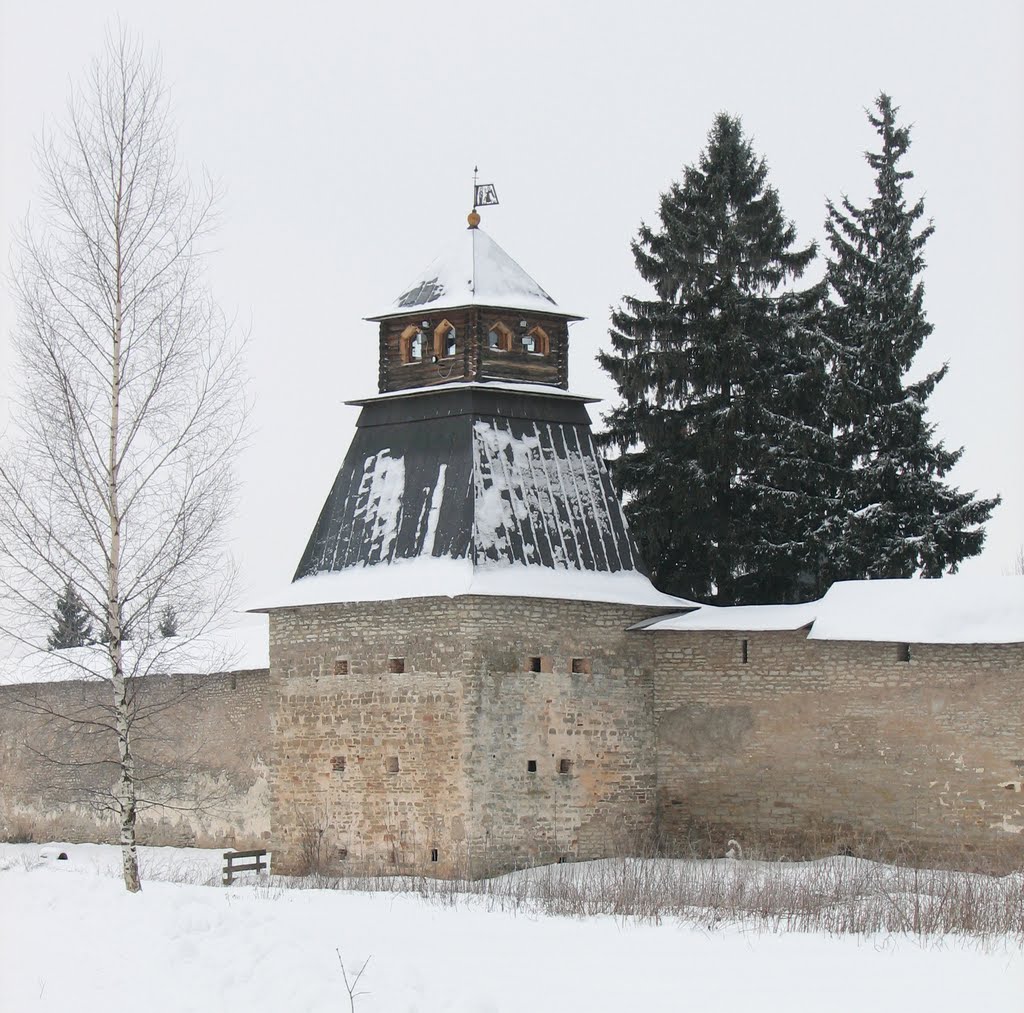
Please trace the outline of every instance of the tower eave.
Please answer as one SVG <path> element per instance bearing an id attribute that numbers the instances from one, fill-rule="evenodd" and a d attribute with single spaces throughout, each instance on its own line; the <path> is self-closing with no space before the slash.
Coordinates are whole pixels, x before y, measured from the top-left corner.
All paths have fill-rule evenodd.
<path id="1" fill-rule="evenodd" d="M 536 301 L 528 303 L 524 300 L 469 300 L 470 301 L 428 303 L 410 307 L 394 308 L 375 314 L 362 317 L 364 321 L 377 323 L 407 317 L 415 317 L 419 315 L 445 313 L 457 310 L 476 309 L 491 309 L 505 311 L 513 311 L 524 314 L 541 314 L 574 322 L 585 320 L 585 316 L 564 310 L 555 304 Z"/>
<path id="2" fill-rule="evenodd" d="M 348 400 L 344 404 L 356 407 L 450 394 L 471 393 L 522 396 L 534 398 L 550 398 L 582 404 L 593 404 L 601 402 L 600 398 L 582 394 L 547 385 L 503 380 L 483 381 L 460 381 L 424 387 L 415 387 L 383 392 L 363 398 Z"/>

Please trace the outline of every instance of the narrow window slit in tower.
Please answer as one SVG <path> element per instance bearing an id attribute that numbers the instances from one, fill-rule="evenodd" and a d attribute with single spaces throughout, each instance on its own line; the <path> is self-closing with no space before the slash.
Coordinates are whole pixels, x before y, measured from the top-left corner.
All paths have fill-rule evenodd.
<path id="1" fill-rule="evenodd" d="M 592 666 L 589 658 L 573 658 L 571 662 L 571 672 L 574 674 L 592 674 Z"/>
<path id="2" fill-rule="evenodd" d="M 748 653 L 749 642 L 746 638 L 741 641 L 741 660 L 743 664 L 747 664 L 749 660 Z"/>
<path id="3" fill-rule="evenodd" d="M 541 656 L 532 656 L 528 658 L 527 671 L 540 673 L 542 669 Z"/>
<path id="4" fill-rule="evenodd" d="M 527 771 L 530 773 L 537 773 L 537 760 L 527 760 Z"/>
<path id="5" fill-rule="evenodd" d="M 405 672 L 405 665 L 404 658 L 390 658 L 388 661 L 388 672 L 397 674 Z"/>
<path id="6" fill-rule="evenodd" d="M 906 663 L 910 661 L 910 643 L 901 643 L 897 645 L 897 661 Z"/>
<path id="7" fill-rule="evenodd" d="M 566 757 L 559 760 L 559 765 L 558 769 L 560 774 L 566 775 L 571 773 L 572 761 Z"/>
<path id="8" fill-rule="evenodd" d="M 438 862 L 439 852 L 437 848 L 433 848 L 430 853 L 431 857 L 430 858 L 431 862 Z"/>

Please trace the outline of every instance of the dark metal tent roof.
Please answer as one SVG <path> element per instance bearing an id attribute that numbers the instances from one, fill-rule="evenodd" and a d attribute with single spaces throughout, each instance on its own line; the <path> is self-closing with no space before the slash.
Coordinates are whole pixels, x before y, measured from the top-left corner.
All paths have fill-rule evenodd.
<path id="1" fill-rule="evenodd" d="M 357 432 L 296 571 L 297 578 L 359 566 L 427 556 L 469 559 L 476 563 L 515 563 L 551 569 L 601 572 L 644 571 L 629 534 L 616 492 L 591 436 L 589 416 L 581 399 L 471 388 L 385 399 L 365 404 L 359 419 Z"/>

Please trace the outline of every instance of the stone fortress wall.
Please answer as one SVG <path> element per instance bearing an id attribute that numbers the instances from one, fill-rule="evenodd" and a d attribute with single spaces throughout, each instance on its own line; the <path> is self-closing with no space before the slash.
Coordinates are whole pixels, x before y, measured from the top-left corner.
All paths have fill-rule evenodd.
<path id="1" fill-rule="evenodd" d="M 798 857 L 842 851 L 990 868 L 1019 867 L 1024 859 L 1024 645 L 921 645 L 809 640 L 805 631 L 732 633 L 626 630 L 654 609 L 537 599 L 480 597 L 311 607 L 274 613 L 271 621 L 272 693 L 279 693 L 271 768 L 272 835 L 285 868 L 303 866 L 302 835 L 323 842 L 322 864 L 400 868 L 425 873 L 486 872 L 545 861 L 587 859 L 655 848 L 674 854 L 722 854 L 733 837 L 750 852 Z"/>
<path id="2" fill-rule="evenodd" d="M 675 854 L 722 854 L 733 837 L 751 854 L 893 853 L 918 860 L 1010 869 L 1024 864 L 1024 645 L 918 645 L 808 640 L 805 632 L 626 631 L 656 609 L 529 598 L 462 597 L 309 607 L 277 611 L 271 621 L 271 671 L 153 679 L 153 692 L 166 700 L 156 759 L 185 758 L 167 778 L 175 798 L 209 800 L 205 812 L 152 812 L 139 822 L 141 843 L 273 848 L 277 871 L 300 871 L 315 844 L 325 869 L 372 867 L 444 875 L 640 851 L 656 846 Z M 88 807 L 89 769 L 54 768 L 36 755 L 55 746 L 87 759 L 86 741 L 17 707 L 27 688 L 0 687 L 0 838 L 30 833 L 37 839 L 115 840 L 114 824 Z M 102 701 L 103 686 L 71 682 L 34 687 L 61 710 Z"/>
<path id="3" fill-rule="evenodd" d="M 812 640 L 804 632 L 667 632 L 652 633 L 655 644 L 658 807 L 662 837 L 678 849 L 710 843 L 716 851 L 732 836 L 748 847 L 793 856 L 826 853 L 882 854 L 971 867 L 1020 868 L 1024 859 L 1024 645 L 934 645 Z"/>
<path id="4" fill-rule="evenodd" d="M 245 848 L 266 845 L 269 833 L 268 782 L 269 717 L 266 669 L 211 675 L 149 676 L 139 681 L 138 698 L 142 714 L 133 736 L 143 795 L 169 802 L 173 808 L 143 808 L 137 826 L 140 844 Z M 109 687 L 104 682 L 72 680 L 29 685 L 0 685 L 0 840 L 116 842 L 119 834 L 113 814 L 101 807 L 116 777 L 116 744 L 109 731 L 97 731 L 84 721 L 105 720 Z M 48 715 L 65 715 L 79 724 Z"/>

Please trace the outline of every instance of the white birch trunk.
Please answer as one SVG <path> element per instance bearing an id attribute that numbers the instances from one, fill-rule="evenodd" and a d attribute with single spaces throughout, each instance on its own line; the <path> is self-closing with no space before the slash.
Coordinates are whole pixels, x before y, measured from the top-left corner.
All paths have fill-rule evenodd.
<path id="1" fill-rule="evenodd" d="M 114 702 L 114 718 L 118 741 L 120 773 L 116 794 L 120 819 L 120 837 L 124 882 L 129 892 L 141 891 L 135 831 L 137 813 L 134 758 L 131 745 L 129 704 L 123 658 L 120 595 L 121 518 L 119 507 L 119 442 L 123 300 L 123 267 L 121 245 L 121 217 L 123 166 L 122 162 L 115 197 L 114 220 L 115 250 L 115 291 L 111 365 L 111 405 L 109 439 L 107 498 L 110 542 L 107 581 L 107 621 Z"/>

